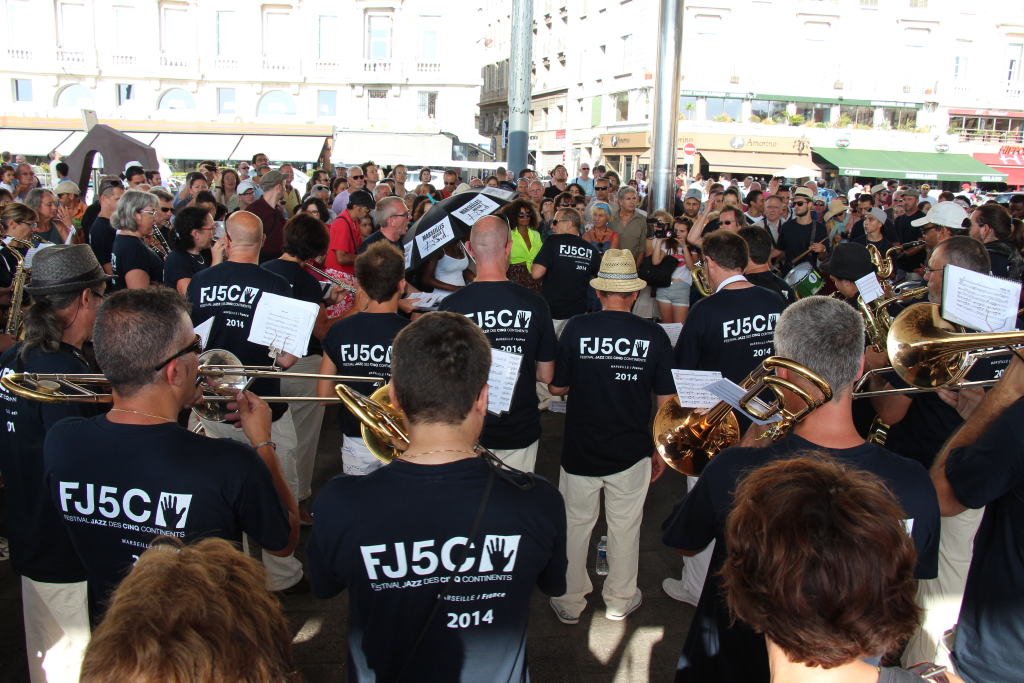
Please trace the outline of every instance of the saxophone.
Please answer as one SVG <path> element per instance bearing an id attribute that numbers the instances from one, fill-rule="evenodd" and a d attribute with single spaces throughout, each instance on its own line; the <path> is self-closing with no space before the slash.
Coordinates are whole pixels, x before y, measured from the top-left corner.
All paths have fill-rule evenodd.
<path id="1" fill-rule="evenodd" d="M 17 339 L 22 331 L 22 317 L 21 304 L 24 294 L 24 289 L 30 276 L 31 270 L 25 266 L 25 257 L 16 249 L 8 243 L 0 242 L 0 245 L 14 256 L 17 266 L 14 272 L 12 282 L 11 303 L 8 311 L 3 333 Z M 29 248 L 33 246 L 31 242 L 12 237 L 8 239 L 10 243 Z"/>

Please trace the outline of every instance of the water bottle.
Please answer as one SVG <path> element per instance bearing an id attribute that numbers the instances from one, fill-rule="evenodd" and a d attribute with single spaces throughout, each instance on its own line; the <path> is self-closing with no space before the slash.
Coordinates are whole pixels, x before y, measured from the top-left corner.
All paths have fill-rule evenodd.
<path id="1" fill-rule="evenodd" d="M 602 536 L 597 545 L 596 573 L 603 576 L 608 575 L 607 544 L 607 536 Z"/>

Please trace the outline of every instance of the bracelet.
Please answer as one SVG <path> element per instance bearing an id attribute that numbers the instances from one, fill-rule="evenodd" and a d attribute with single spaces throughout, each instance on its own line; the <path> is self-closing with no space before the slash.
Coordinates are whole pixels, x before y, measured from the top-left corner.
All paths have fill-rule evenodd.
<path id="1" fill-rule="evenodd" d="M 262 447 L 268 445 L 272 446 L 276 451 L 276 444 L 272 441 L 268 440 L 260 443 L 255 446 L 254 449 L 257 450 Z"/>

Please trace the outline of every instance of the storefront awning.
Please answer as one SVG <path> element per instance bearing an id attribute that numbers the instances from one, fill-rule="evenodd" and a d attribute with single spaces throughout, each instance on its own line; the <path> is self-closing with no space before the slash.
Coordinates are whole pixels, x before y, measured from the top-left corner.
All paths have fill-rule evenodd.
<path id="1" fill-rule="evenodd" d="M 0 129 L 0 149 L 8 151 L 13 155 L 21 154 L 31 156 L 44 156 L 56 149 L 71 135 L 72 131 L 68 130 L 41 130 L 19 129 Z"/>
<path id="2" fill-rule="evenodd" d="M 763 175 L 773 175 L 795 164 L 814 171 L 820 171 L 819 167 L 808 157 L 803 155 L 715 150 L 701 150 L 700 155 L 708 162 L 710 171 L 715 172 L 742 173 L 751 173 Z"/>
<path id="3" fill-rule="evenodd" d="M 228 160 L 243 136 L 236 134 L 214 134 L 160 133 L 151 144 L 165 159 L 184 160 Z"/>
<path id="4" fill-rule="evenodd" d="M 1006 174 L 990 167 L 968 155 L 960 154 L 916 152 L 901 152 L 878 150 L 861 150 L 837 148 L 813 148 L 813 152 L 829 164 L 837 168 L 839 175 L 894 179 L 950 181 L 1005 182 Z"/>
<path id="5" fill-rule="evenodd" d="M 994 153 L 974 153 L 974 158 L 999 172 L 1007 174 L 1007 178 L 1004 182 L 1012 186 L 1024 186 L 1024 158 L 1017 154 L 1009 155 Z"/>
<path id="6" fill-rule="evenodd" d="M 328 137 L 319 135 L 307 136 L 283 135 L 255 135 L 245 134 L 228 159 L 233 161 L 250 160 L 255 154 L 260 153 L 266 154 L 272 161 L 289 162 L 316 162 L 320 157 Z"/>
<path id="7" fill-rule="evenodd" d="M 385 132 L 341 131 L 336 134 L 331 160 L 336 164 L 356 164 L 371 160 L 383 166 L 392 166 L 403 164 L 410 167 L 433 166 L 452 166 L 453 141 L 450 137 L 435 133 L 401 133 Z"/>

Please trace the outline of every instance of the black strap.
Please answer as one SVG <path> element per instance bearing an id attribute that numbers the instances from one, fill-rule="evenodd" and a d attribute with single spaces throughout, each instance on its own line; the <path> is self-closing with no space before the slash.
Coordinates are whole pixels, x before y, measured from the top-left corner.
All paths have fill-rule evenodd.
<path id="1" fill-rule="evenodd" d="M 476 535 L 485 512 L 494 483 L 496 469 L 492 464 L 489 468 L 488 480 L 470 532 L 461 554 L 453 569 L 448 575 L 448 580 L 443 583 L 436 602 L 409 653 L 401 669 L 395 679 L 395 683 L 400 683 L 409 667 L 417 650 L 430 628 L 453 582 L 450 580 L 465 562 L 469 553 L 471 545 Z"/>

